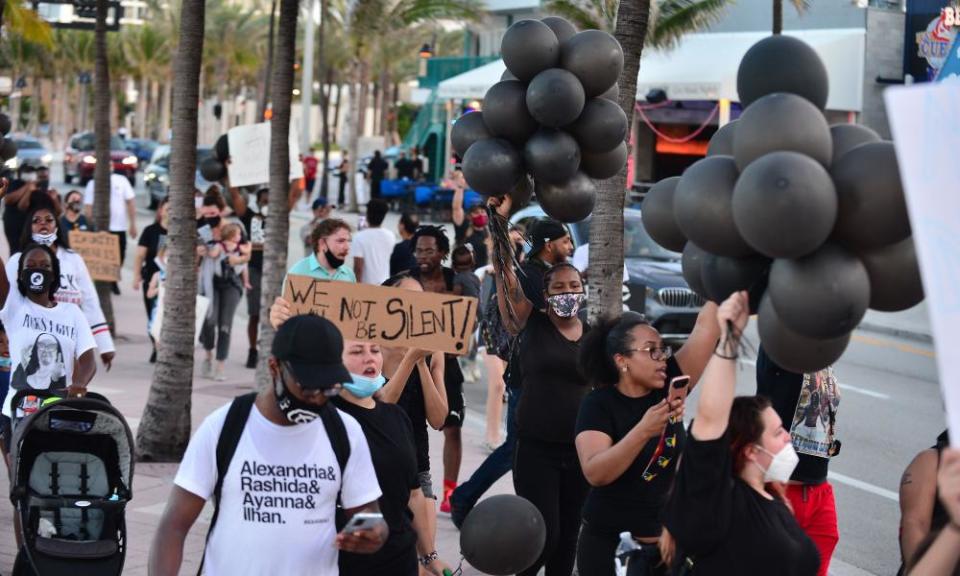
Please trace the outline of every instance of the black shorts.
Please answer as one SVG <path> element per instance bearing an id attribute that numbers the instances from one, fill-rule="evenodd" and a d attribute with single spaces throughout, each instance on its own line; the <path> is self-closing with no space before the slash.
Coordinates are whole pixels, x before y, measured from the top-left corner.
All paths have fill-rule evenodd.
<path id="1" fill-rule="evenodd" d="M 247 299 L 247 308 L 249 316 L 259 316 L 261 308 L 261 299 L 262 269 L 254 267 L 248 267 L 251 289 L 247 291 L 246 297 Z"/>
<path id="2" fill-rule="evenodd" d="M 457 357 L 452 355 L 445 355 L 444 377 L 444 381 L 448 405 L 448 414 L 444 424 L 444 428 L 450 427 L 455 428 L 462 428 L 465 417 L 465 400 L 463 388 L 464 378 Z"/>

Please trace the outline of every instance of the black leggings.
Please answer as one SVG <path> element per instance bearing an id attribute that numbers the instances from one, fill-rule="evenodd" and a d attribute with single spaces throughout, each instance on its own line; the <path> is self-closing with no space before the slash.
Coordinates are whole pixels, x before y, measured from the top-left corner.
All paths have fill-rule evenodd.
<path id="1" fill-rule="evenodd" d="M 575 447 L 571 445 L 547 443 L 529 439 L 520 438 L 515 449 L 514 484 L 516 493 L 532 502 L 542 514 L 546 528 L 546 540 L 543 552 L 535 564 L 519 574 L 519 576 L 536 576 L 541 567 L 545 567 L 546 576 L 570 576 L 574 567 L 581 512 L 588 490 L 588 485 L 582 473 Z"/>
<path id="2" fill-rule="evenodd" d="M 585 524 L 581 527 L 577 548 L 577 567 L 579 576 L 615 576 L 614 556 L 619 543 L 619 535 L 600 532 L 592 530 Z M 670 573 L 665 566 L 659 565 L 660 559 L 659 552 L 655 544 L 643 544 L 644 551 L 637 553 L 636 559 L 631 561 L 628 576 L 666 576 Z"/>

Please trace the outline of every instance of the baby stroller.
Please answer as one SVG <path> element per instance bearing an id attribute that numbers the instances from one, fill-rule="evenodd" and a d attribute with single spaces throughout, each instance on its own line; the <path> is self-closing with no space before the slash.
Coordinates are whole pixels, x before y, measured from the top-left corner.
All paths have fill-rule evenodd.
<path id="1" fill-rule="evenodd" d="M 18 528 L 22 543 L 14 568 L 13 576 L 105 576 L 121 574 L 126 550 L 125 506 L 132 496 L 131 487 L 134 459 L 132 434 L 123 417 L 105 397 L 92 393 L 82 398 L 63 398 L 60 392 L 22 390 L 13 398 L 14 414 L 12 455 L 11 497 L 19 522 Z"/>

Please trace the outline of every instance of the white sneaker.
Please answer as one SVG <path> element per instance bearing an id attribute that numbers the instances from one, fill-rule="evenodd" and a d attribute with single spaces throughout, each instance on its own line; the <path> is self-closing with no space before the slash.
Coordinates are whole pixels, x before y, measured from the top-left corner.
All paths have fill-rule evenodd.
<path id="1" fill-rule="evenodd" d="M 204 359 L 201 370 L 201 377 L 209 379 L 213 377 L 213 367 L 211 359 Z"/>

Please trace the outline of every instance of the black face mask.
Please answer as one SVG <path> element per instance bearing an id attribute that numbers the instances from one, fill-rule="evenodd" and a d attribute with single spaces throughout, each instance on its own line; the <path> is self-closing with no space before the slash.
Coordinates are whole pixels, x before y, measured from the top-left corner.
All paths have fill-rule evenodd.
<path id="1" fill-rule="evenodd" d="M 344 265 L 345 261 L 346 260 L 338 258 L 328 249 L 324 253 L 325 258 L 326 258 L 328 263 L 332 268 L 336 269 Z"/>
<path id="2" fill-rule="evenodd" d="M 37 294 L 41 294 L 48 293 L 53 280 L 53 275 L 51 271 L 45 269 L 35 268 L 24 268 L 21 273 L 19 280 L 21 291 Z"/>
<path id="3" fill-rule="evenodd" d="M 209 217 L 205 218 L 206 223 L 212 228 L 216 228 L 220 223 L 221 221 L 221 217 L 217 216 L 213 217 Z"/>
<path id="4" fill-rule="evenodd" d="M 274 394 L 279 409 L 283 413 L 287 420 L 294 424 L 307 424 L 319 418 L 326 405 L 316 405 L 302 401 L 290 393 L 284 381 L 282 373 L 278 378 L 274 378 Z"/>

